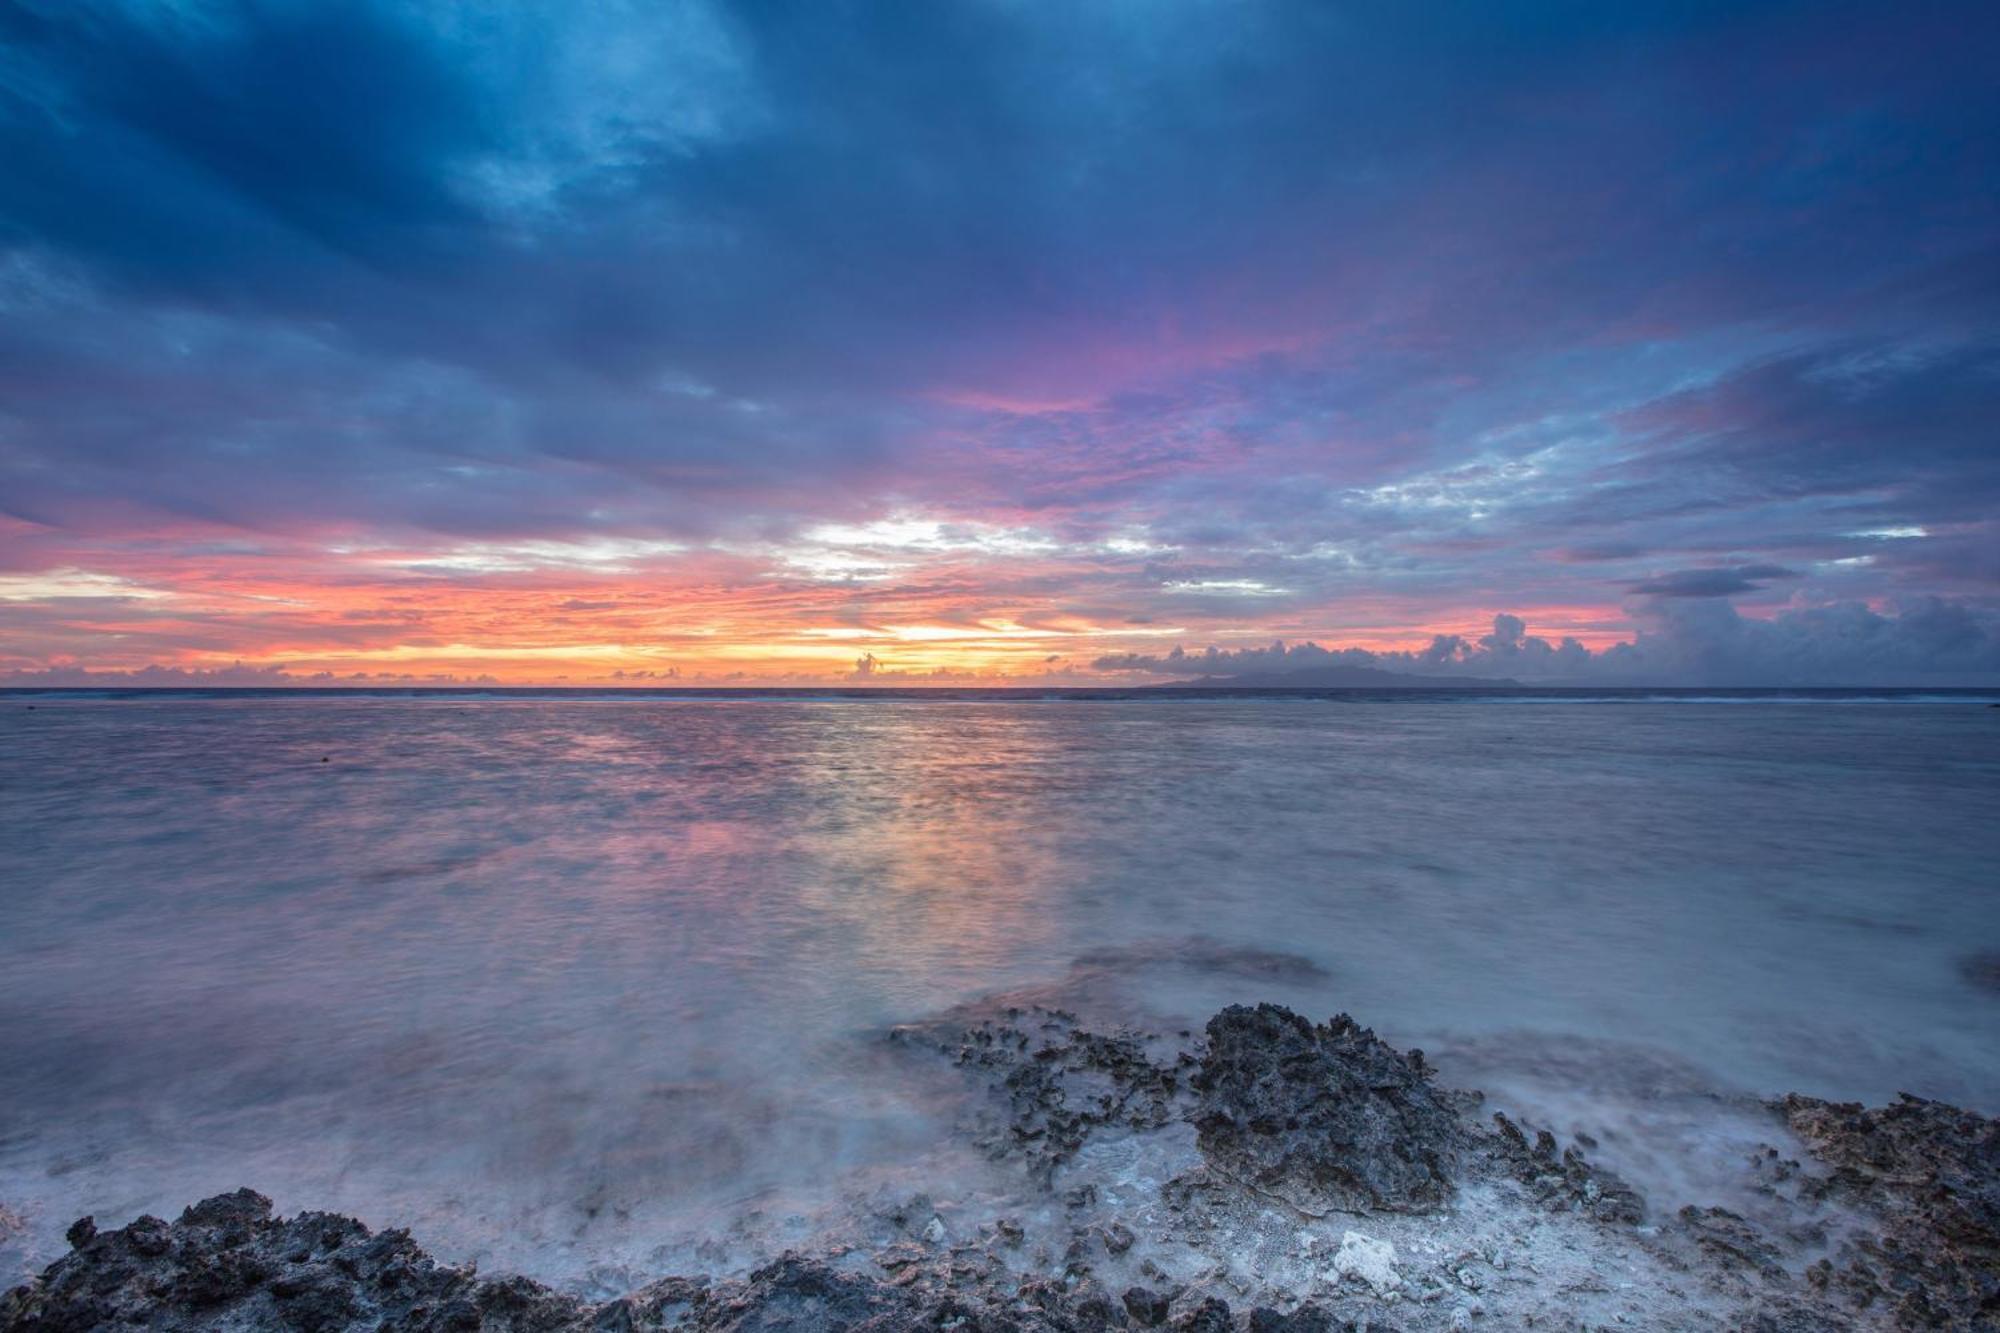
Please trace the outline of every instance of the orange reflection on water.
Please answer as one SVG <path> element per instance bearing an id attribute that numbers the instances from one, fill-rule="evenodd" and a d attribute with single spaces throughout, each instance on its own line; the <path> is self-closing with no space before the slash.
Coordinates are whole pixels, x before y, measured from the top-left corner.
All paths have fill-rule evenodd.
<path id="1" fill-rule="evenodd" d="M 818 872 L 801 890 L 802 903 L 846 925 L 866 966 L 905 975 L 909 983 L 942 994 L 967 970 L 992 970 L 1054 939 L 1044 905 L 1048 886 L 1064 882 L 1065 850 L 1034 813 L 1037 804 L 1025 772 L 1051 742 L 1046 722 L 1031 709 L 969 705 L 910 705 L 854 710 L 832 734 L 822 757 L 834 796 L 816 826 Z M 1038 783 L 1047 784 L 1047 763 L 1034 762 Z"/>

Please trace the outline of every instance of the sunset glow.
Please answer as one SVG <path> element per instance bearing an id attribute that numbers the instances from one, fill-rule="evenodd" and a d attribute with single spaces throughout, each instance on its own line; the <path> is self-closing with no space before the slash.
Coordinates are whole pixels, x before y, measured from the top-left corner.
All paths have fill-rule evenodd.
<path id="1" fill-rule="evenodd" d="M 835 34 L 836 17 L 688 7 L 463 19 L 452 6 L 30 6 L 11 22 L 0 149 L 0 676 L 17 683 L 168 682 L 1142 682 L 1181 677 L 1186 657 L 1308 643 L 1397 667 L 1551 679 L 1997 679 L 1996 201 L 1995 106 L 1981 44 L 1943 13 L 1658 10 L 1527 24 L 1469 15 L 1462 44 L 1388 8 L 1322 25 L 1300 13 L 944 6 Z"/>

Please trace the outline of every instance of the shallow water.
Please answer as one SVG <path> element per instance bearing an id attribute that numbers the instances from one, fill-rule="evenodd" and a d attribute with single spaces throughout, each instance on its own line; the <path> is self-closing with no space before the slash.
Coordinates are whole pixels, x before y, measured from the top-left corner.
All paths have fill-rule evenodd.
<path id="1" fill-rule="evenodd" d="M 998 990 L 1041 987 L 1195 1021 L 1230 1000 L 1274 998 L 1321 1016 L 1348 1009 L 1392 1041 L 1437 1051 L 1446 1072 L 1588 1122 L 1590 1102 L 1787 1090 L 1879 1101 L 1901 1089 L 2000 1111 L 2000 999 L 1965 961 L 2000 945 L 2000 712 L 1977 702 L 1816 701 L 1807 706 L 1618 700 L 1616 707 L 1493 707 L 1492 700 L 1412 699 L 1366 707 L 1288 699 L 988 701 L 153 698 L 0 700 L 0 1204 L 0 1281 L 47 1257 L 75 1215 L 118 1221 L 248 1182 L 293 1207 L 335 1207 L 417 1230 L 430 1247 L 562 1280 L 655 1252 L 661 1235 L 713 1226 L 748 1204 L 803 1208 L 938 1153 L 943 1127 L 929 1087 L 883 1059 L 878 1030 Z"/>

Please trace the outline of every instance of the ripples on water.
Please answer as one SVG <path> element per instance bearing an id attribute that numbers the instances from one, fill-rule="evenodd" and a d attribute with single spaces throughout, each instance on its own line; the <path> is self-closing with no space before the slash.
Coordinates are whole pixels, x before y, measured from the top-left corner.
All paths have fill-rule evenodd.
<path id="1" fill-rule="evenodd" d="M 941 1129 L 929 1093 L 883 1063 L 868 1034 L 979 995 L 1054 986 L 1087 1002 L 1195 1020 L 1229 1000 L 1275 998 L 1320 1015 L 1349 1009 L 1392 1040 L 1440 1051 L 1445 1070 L 1581 1116 L 1576 1069 L 1672 1070 L 1692 1087 L 1884 1098 L 1901 1089 L 2000 1109 L 2000 999 L 1966 960 L 2000 948 L 2000 710 L 1912 703 L 1749 708 L 1719 702 L 1517 709 L 1434 701 L 1348 708 L 1280 700 L 874 703 L 278 698 L 96 700 L 0 700 L 0 1201 L 27 1223 L 0 1254 L 18 1271 L 85 1210 L 114 1221 L 250 1182 L 292 1207 L 329 1206 L 420 1229 L 439 1249 L 567 1278 L 746 1205 L 822 1197 L 937 1150 Z"/>

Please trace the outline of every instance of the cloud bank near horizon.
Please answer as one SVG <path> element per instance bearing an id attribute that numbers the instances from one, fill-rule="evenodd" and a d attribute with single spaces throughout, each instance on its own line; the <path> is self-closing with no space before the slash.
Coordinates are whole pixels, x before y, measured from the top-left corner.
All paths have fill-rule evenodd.
<path id="1" fill-rule="evenodd" d="M 1608 670 L 1614 643 L 1655 663 L 1775 671 L 1795 630 L 1944 599 L 1989 633 L 2000 610 L 2000 12 L 1972 3 L 1492 5 L 1444 16 L 1389 7 L 522 5 L 485 13 L 440 0 L 0 0 L 0 671 L 248 669 L 510 679 L 678 671 L 720 677 L 843 678 L 866 653 L 882 674 L 1090 675 L 1099 659 L 1158 656 L 1169 641 L 1228 650 L 1281 639 L 1421 652 L 1434 636 L 1482 637 L 1500 607 Z M 1905 653 L 1854 659 L 1918 671 Z"/>
<path id="2" fill-rule="evenodd" d="M 1634 637 L 1594 651 L 1571 636 L 1553 640 L 1532 634 L 1522 617 L 1497 613 L 1490 632 L 1477 638 L 1440 634 L 1422 649 L 1393 651 L 1326 647 L 1310 642 L 1230 649 L 1105 656 L 1092 664 L 1100 670 L 1177 678 L 1280 674 L 1322 667 L 1367 667 L 1429 676 L 1511 678 L 1526 684 L 1801 687 L 1966 685 L 2000 687 L 2000 627 L 1982 620 L 1964 603 L 1928 598 L 1887 616 L 1859 603 L 1787 611 L 1765 621 L 1741 616 L 1726 602 L 1692 605 L 1663 601 L 1637 612 L 1643 626 Z"/>
<path id="3" fill-rule="evenodd" d="M 1167 652 L 1107 654 L 1088 662 L 1086 670 L 1055 660 L 1041 674 L 1017 673 L 1008 682 L 1085 685 L 1226 679 L 1250 675 L 1266 680 L 1325 667 L 1363 667 L 1437 678 L 1506 678 L 1526 685 L 1744 687 L 2000 687 L 2000 627 L 1982 620 L 1964 603 L 1926 598 L 1887 616 L 1859 603 L 1784 612 L 1768 620 L 1744 618 L 1726 602 L 1683 606 L 1665 600 L 1637 613 L 1645 624 L 1636 636 L 1593 651 L 1570 635 L 1554 640 L 1531 633 L 1523 617 L 1498 612 L 1484 636 L 1438 635 L 1419 650 L 1382 650 L 1304 642 L 1190 651 L 1179 643 Z M 0 686 L 43 688 L 349 688 L 481 686 L 505 683 L 495 676 L 382 672 L 298 672 L 234 663 L 227 666 L 191 669 L 153 665 L 130 670 L 59 667 L 0 674 Z M 623 687 L 683 687 L 828 683 L 825 672 L 788 676 L 740 672 L 717 674 L 614 669 L 603 675 L 566 677 L 557 684 Z M 947 668 L 909 672 L 888 667 L 866 651 L 837 684 L 887 686 L 978 684 L 981 675 Z"/>

